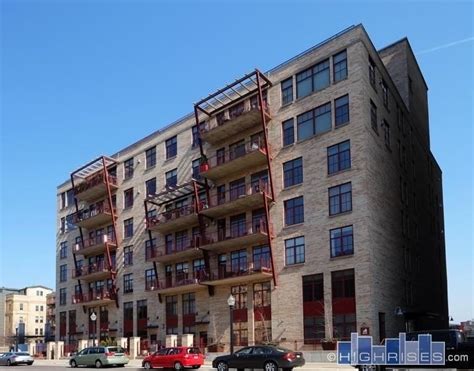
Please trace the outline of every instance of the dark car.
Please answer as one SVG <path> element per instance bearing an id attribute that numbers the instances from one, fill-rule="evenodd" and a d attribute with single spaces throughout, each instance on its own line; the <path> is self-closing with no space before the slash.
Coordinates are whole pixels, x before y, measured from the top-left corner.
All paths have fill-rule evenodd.
<path id="1" fill-rule="evenodd" d="M 474 350 L 474 344 L 467 341 L 463 332 L 459 330 L 455 329 L 448 329 L 444 330 L 426 330 L 408 333 L 406 335 L 406 340 L 418 340 L 418 335 L 423 334 L 432 334 L 432 341 L 441 341 L 445 342 L 445 347 L 446 351 L 457 350 Z"/>
<path id="2" fill-rule="evenodd" d="M 258 345 L 243 348 L 233 354 L 217 357 L 212 361 L 212 366 L 220 371 L 225 371 L 231 368 L 235 368 L 239 371 L 242 371 L 247 368 L 258 368 L 263 369 L 266 371 L 277 371 L 281 368 L 285 371 L 290 371 L 295 367 L 303 366 L 305 361 L 301 352 L 296 352 L 277 346 L 273 346 Z"/>

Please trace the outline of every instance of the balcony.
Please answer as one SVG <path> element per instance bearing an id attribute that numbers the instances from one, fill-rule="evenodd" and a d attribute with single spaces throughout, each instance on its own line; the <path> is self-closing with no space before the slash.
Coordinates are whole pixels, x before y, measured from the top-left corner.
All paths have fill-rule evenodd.
<path id="1" fill-rule="evenodd" d="M 250 99 L 247 99 L 236 104 L 212 117 L 200 127 L 200 135 L 201 139 L 211 144 L 217 144 L 229 138 L 234 137 L 244 131 L 258 125 L 262 125 L 261 111 L 260 111 L 256 95 Z M 264 106 L 265 114 L 269 115 L 268 105 L 264 101 Z"/>
<path id="2" fill-rule="evenodd" d="M 101 235 L 103 236 L 98 236 L 94 238 L 89 239 L 85 239 L 83 244 L 80 242 L 75 244 L 73 248 L 73 253 L 85 256 L 97 254 L 104 252 L 108 246 L 110 250 L 116 250 L 117 246 L 116 241 L 114 237 L 111 238 L 106 235 Z"/>
<path id="3" fill-rule="evenodd" d="M 83 180 L 77 185 L 75 186 L 74 191 L 75 197 L 79 200 L 89 202 L 102 198 L 107 195 L 108 191 L 106 181 L 107 179 L 110 186 L 110 190 L 114 192 L 118 189 L 117 178 L 114 176 L 108 175 L 106 179 L 103 171 L 101 171 L 88 177 Z"/>
<path id="4" fill-rule="evenodd" d="M 109 223 L 113 223 L 112 211 L 106 203 L 104 201 L 91 205 L 89 208 L 81 210 L 73 214 L 72 222 L 76 225 L 83 228 L 90 229 Z"/>
<path id="5" fill-rule="evenodd" d="M 201 204 L 201 213 L 206 216 L 216 218 L 225 215 L 237 214 L 244 211 L 265 206 L 264 205 L 264 197 L 269 197 L 268 192 L 268 183 L 260 181 L 262 182 L 250 183 L 244 183 L 230 188 L 223 191 L 215 188 L 211 193 L 209 203 L 205 204 L 206 203 Z"/>
<path id="6" fill-rule="evenodd" d="M 72 296 L 72 304 L 81 304 L 87 306 L 95 306 L 111 304 L 115 301 L 116 295 L 112 291 L 106 290 L 101 290 L 97 291 L 92 291 L 85 294 L 76 294 Z"/>
<path id="7" fill-rule="evenodd" d="M 166 245 L 155 246 L 146 251 L 146 261 L 154 261 L 158 262 L 165 263 L 176 260 L 184 260 L 197 258 L 202 256 L 202 251 L 198 248 L 199 242 L 199 238 L 195 237 L 197 238 L 187 239 L 183 241 L 174 241 L 172 244 Z"/>
<path id="8" fill-rule="evenodd" d="M 249 168 L 253 168 L 267 164 L 267 155 L 263 139 L 259 138 L 256 140 L 244 143 L 208 159 L 207 162 L 202 164 L 200 168 L 200 175 L 214 181 L 218 179 L 230 176 L 237 173 L 247 172 Z"/>
<path id="9" fill-rule="evenodd" d="M 184 292 L 201 290 L 206 289 L 207 286 L 201 283 L 206 276 L 205 272 L 201 271 L 193 274 L 187 273 L 178 273 L 171 277 L 165 277 L 161 279 L 157 282 L 156 286 L 150 286 L 148 291 L 155 291 L 161 294 L 176 294 Z"/>
<path id="10" fill-rule="evenodd" d="M 262 260 L 251 262 L 243 266 L 232 266 L 228 267 L 223 267 L 211 273 L 207 279 L 203 283 L 203 284 L 215 286 L 245 284 L 245 283 L 263 281 L 270 279 L 273 277 L 270 259 L 262 259 Z"/>
<path id="11" fill-rule="evenodd" d="M 154 217 L 149 217 L 147 221 L 147 228 L 150 230 L 159 232 L 164 233 L 174 230 L 184 229 L 197 224 L 198 222 L 198 217 L 195 211 L 195 207 L 192 205 L 187 205 L 182 207 L 173 209 L 161 213 Z"/>
<path id="12" fill-rule="evenodd" d="M 254 222 L 246 223 L 241 225 L 231 226 L 225 230 L 208 233 L 205 236 L 202 240 L 200 249 L 221 253 L 227 252 L 238 247 L 251 246 L 259 245 L 268 242 L 268 230 L 267 225 L 264 221 L 260 221 L 257 223 L 252 223 Z"/>
<path id="13" fill-rule="evenodd" d="M 85 281 L 96 281 L 105 279 L 110 277 L 110 275 L 115 269 L 115 267 L 109 268 L 108 264 L 104 261 L 95 264 L 85 265 L 79 268 L 72 270 L 72 278 L 78 279 L 82 279 Z"/>

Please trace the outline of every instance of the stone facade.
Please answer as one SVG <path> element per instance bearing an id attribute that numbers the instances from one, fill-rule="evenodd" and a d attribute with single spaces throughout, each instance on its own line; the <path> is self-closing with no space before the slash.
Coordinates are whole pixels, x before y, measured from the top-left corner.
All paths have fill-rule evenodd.
<path id="1" fill-rule="evenodd" d="M 333 331 L 333 304 L 340 306 L 333 298 L 333 272 L 354 269 L 355 329 L 367 328 L 377 341 L 405 329 L 441 328 L 448 324 L 445 252 L 444 248 L 441 171 L 429 149 L 426 86 L 407 40 L 403 39 L 379 52 L 375 49 L 363 27 L 359 25 L 345 31 L 266 73 L 273 86 L 266 92 L 272 118 L 267 127 L 275 201 L 270 207 L 270 221 L 273 227 L 272 254 L 277 286 L 270 277 L 258 281 L 271 282 L 271 335 L 269 340 L 300 349 L 314 347 L 316 342 L 305 341 L 302 276 L 323 274 L 324 338 L 341 337 Z M 133 336 L 138 336 L 137 300 L 147 300 L 147 340 L 165 343 L 166 327 L 166 296 L 177 295 L 177 334 L 183 333 L 183 294 L 190 291 L 162 294 L 145 290 L 145 271 L 155 266 L 145 258 L 145 241 L 150 238 L 146 228 L 143 203 L 146 195 L 145 181 L 157 177 L 157 193 L 164 189 L 166 172 L 178 168 L 178 185 L 191 180 L 192 161 L 201 158 L 199 146 L 192 146 L 192 127 L 197 124 L 192 114 L 111 156 L 117 161 L 118 192 L 117 198 L 119 246 L 116 257 L 117 271 L 118 301 L 108 304 L 108 330 L 101 335 L 118 338 L 124 334 L 124 303 L 133 302 Z M 57 256 L 56 339 L 73 342 L 90 336 L 86 307 L 70 301 L 78 281 L 70 278 L 74 263 L 73 251 L 78 229 L 58 232 Z M 216 285 L 213 293 L 204 286 L 195 292 L 195 343 L 206 332 L 208 343 L 229 342 L 229 309 L 227 302 L 231 285 Z M 301 99 L 296 96 L 296 74 L 329 58 L 330 85 Z M 296 127 L 298 115 L 331 102 L 331 129 L 299 141 Z M 352 207 L 350 212 L 329 216 L 328 189 L 349 182 L 352 188 Z M 353 227 L 353 253 L 345 256 L 330 257 L 330 230 L 346 226 Z M 328 175 L 328 147 L 350 140 L 350 168 Z M 305 252 L 304 263 L 288 265 L 285 259 L 285 240 L 304 235 Z M 283 182 L 283 164 L 301 156 L 303 163 L 303 183 L 285 188 Z M 259 320 L 254 311 L 254 281 L 247 280 L 247 318 L 248 344 L 254 343 Z M 304 198 L 304 223 L 285 225 L 285 201 L 300 196 Z M 73 205 L 62 201 L 72 184 L 68 181 L 58 187 L 58 227 L 64 218 L 75 211 Z M 349 121 L 336 127 L 335 100 L 345 95 L 349 96 Z M 226 147 L 261 130 L 256 126 L 215 145 L 204 144 L 205 152 L 212 154 L 220 147 Z M 347 77 L 334 83 L 336 55 L 345 50 L 347 57 Z M 292 118 L 295 126 L 295 143 L 282 146 L 282 122 Z M 221 185 L 241 177 L 250 183 L 251 175 L 268 167 L 262 165 L 218 179 Z M 282 106 L 281 82 L 291 77 L 294 100 Z M 65 326 L 61 334 L 61 314 L 76 310 L 76 332 Z M 177 135 L 177 156 L 166 161 L 165 140 Z M 145 150 L 156 146 L 157 165 L 147 169 Z M 134 157 L 134 176 L 124 181 L 123 162 Z M 123 240 L 123 221 L 133 217 L 134 236 Z M 123 275 L 133 273 L 133 292 L 124 293 Z M 124 191 L 133 187 L 133 207 L 124 209 Z M 133 252 L 133 264 L 124 267 L 123 251 L 128 245 Z M 157 262 L 158 276 L 163 281 L 166 264 L 174 265 L 182 259 L 163 264 Z M 371 122 L 371 101 L 377 108 L 376 129 Z M 60 281 L 60 265 L 67 265 L 67 280 Z M 218 255 L 210 252 L 209 265 L 216 268 Z M 164 236 L 154 231 L 158 246 L 164 243 Z M 382 84 L 387 88 L 388 105 L 384 104 Z M 215 220 L 206 222 L 210 230 L 216 230 Z M 373 80 L 369 73 L 369 58 L 374 66 Z M 65 289 L 67 299 L 61 303 L 60 290 Z M 242 246 L 251 257 L 253 246 Z M 68 251 L 61 256 L 61 247 L 65 242 Z M 252 210 L 248 208 L 246 221 L 251 220 Z M 190 259 L 188 263 L 191 270 L 194 261 Z M 98 325 L 97 336 L 101 336 Z"/>

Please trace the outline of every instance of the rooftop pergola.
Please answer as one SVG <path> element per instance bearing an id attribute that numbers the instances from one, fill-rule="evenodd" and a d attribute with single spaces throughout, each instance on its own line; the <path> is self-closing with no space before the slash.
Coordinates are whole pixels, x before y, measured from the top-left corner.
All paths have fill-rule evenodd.
<path id="1" fill-rule="evenodd" d="M 224 109 L 236 101 L 255 93 L 259 88 L 259 83 L 261 89 L 269 88 L 272 84 L 271 81 L 262 73 L 257 69 L 254 71 L 246 75 L 203 99 L 195 103 L 195 109 L 200 111 L 210 116 L 216 112 Z"/>
<path id="2" fill-rule="evenodd" d="M 97 172 L 104 169 L 104 165 L 107 168 L 118 163 L 115 159 L 105 156 L 100 156 L 78 169 L 71 173 L 71 178 L 78 178 L 85 179 Z"/>
<path id="3" fill-rule="evenodd" d="M 152 203 L 157 206 L 161 206 L 169 202 L 177 200 L 181 198 L 187 197 L 191 195 L 194 195 L 196 191 L 198 192 L 205 189 L 205 184 L 193 179 L 193 180 L 175 187 L 168 187 L 159 193 L 154 195 L 150 195 L 146 198 L 146 202 Z"/>

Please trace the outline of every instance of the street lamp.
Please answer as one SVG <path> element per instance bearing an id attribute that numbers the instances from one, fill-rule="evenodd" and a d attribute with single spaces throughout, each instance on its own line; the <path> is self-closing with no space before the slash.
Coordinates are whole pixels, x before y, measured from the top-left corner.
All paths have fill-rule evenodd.
<path id="1" fill-rule="evenodd" d="M 233 310 L 235 303 L 235 297 L 231 294 L 230 294 L 227 300 L 228 306 L 229 304 L 230 314 L 230 353 L 233 354 Z"/>
<path id="2" fill-rule="evenodd" d="M 90 319 L 93 323 L 93 346 L 95 347 L 96 328 L 96 326 L 97 314 L 93 311 L 90 316 Z"/>

